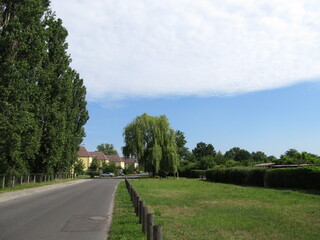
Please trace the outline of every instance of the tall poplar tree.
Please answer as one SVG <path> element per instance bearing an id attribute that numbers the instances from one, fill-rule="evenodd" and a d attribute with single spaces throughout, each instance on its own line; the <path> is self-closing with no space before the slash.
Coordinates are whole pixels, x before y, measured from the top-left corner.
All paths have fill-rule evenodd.
<path id="1" fill-rule="evenodd" d="M 126 126 L 123 133 L 125 144 L 123 151 L 124 156 L 128 157 L 132 156 L 137 158 L 140 165 L 144 166 L 146 171 L 152 172 L 155 174 L 162 170 L 168 172 L 176 172 L 178 167 L 179 161 L 174 130 L 170 128 L 169 122 L 166 116 L 164 115 L 157 117 L 150 116 L 145 113 L 135 118 L 135 120 Z"/>
<path id="2" fill-rule="evenodd" d="M 0 0 L 0 7 L 0 135 L 0 173 L 39 172 L 47 172 L 68 171 L 71 167 L 75 160 L 78 147 L 85 135 L 83 127 L 88 118 L 85 96 L 86 90 L 78 73 L 70 67 L 71 58 L 67 53 L 67 30 L 63 27 L 61 19 L 56 19 L 54 14 L 49 10 L 49 0 Z"/>

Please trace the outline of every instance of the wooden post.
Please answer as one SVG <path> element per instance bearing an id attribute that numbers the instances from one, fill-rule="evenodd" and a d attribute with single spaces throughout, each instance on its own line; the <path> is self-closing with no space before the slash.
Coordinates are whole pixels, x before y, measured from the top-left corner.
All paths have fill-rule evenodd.
<path id="1" fill-rule="evenodd" d="M 137 194 L 136 201 L 136 216 L 138 216 L 139 218 L 140 210 L 140 198 Z"/>
<path id="2" fill-rule="evenodd" d="M 158 225 L 154 226 L 153 227 L 153 240 L 162 240 L 162 227 Z"/>
<path id="3" fill-rule="evenodd" d="M 139 202 L 139 223 L 142 224 L 143 212 L 144 203 L 141 199 Z"/>
<path id="4" fill-rule="evenodd" d="M 145 234 L 147 227 L 147 219 L 148 211 L 148 207 L 144 206 L 143 208 L 142 223 L 142 232 L 144 232 Z"/>
<path id="5" fill-rule="evenodd" d="M 153 229 L 154 219 L 154 215 L 152 214 L 147 214 L 147 240 L 153 240 Z"/>

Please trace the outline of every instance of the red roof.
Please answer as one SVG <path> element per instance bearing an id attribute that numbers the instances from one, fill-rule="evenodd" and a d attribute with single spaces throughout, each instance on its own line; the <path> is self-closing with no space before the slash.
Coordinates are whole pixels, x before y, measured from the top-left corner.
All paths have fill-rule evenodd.
<path id="1" fill-rule="evenodd" d="M 117 155 L 108 155 L 105 157 L 107 157 L 109 161 L 114 162 L 120 162 L 123 160 Z"/>
<path id="2" fill-rule="evenodd" d="M 91 157 L 94 158 L 98 159 L 99 160 L 108 160 L 108 159 L 104 153 L 102 152 L 90 152 Z"/>
<path id="3" fill-rule="evenodd" d="M 87 151 L 85 147 L 81 146 L 80 147 L 78 153 L 78 157 L 91 157 L 91 156 L 88 151 Z"/>
<path id="4" fill-rule="evenodd" d="M 135 163 L 138 161 L 135 159 L 130 157 L 128 158 L 123 157 L 122 160 L 123 162 L 128 163 Z"/>

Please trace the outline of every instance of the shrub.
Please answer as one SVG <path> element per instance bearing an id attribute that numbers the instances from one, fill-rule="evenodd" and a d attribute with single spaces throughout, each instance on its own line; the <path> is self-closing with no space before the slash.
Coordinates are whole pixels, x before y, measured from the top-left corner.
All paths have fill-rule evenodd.
<path id="1" fill-rule="evenodd" d="M 200 178 L 201 176 L 205 176 L 206 172 L 206 170 L 191 170 L 190 175 L 191 178 Z"/>
<path id="2" fill-rule="evenodd" d="M 320 168 L 314 167 L 304 167 L 302 168 L 285 168 L 268 170 L 265 177 L 266 185 L 273 188 L 287 188 L 310 189 L 320 189 Z"/>
<path id="3" fill-rule="evenodd" d="M 238 168 L 214 169 L 206 171 L 206 176 L 207 180 L 212 181 L 225 183 L 229 183 L 242 185 L 263 186 L 264 186 L 264 177 L 266 170 L 267 169 L 257 168 L 249 168 L 241 167 L 243 168 Z"/>

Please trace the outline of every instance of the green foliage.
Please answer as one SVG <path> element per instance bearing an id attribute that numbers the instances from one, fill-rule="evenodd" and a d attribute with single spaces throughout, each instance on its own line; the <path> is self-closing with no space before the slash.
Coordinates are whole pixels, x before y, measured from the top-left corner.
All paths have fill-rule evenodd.
<path id="1" fill-rule="evenodd" d="M 304 167 L 302 168 L 285 168 L 269 170 L 266 173 L 266 184 L 268 187 L 279 188 L 287 188 L 310 189 L 315 189 L 320 190 L 320 167 Z"/>
<path id="2" fill-rule="evenodd" d="M 118 153 L 116 149 L 115 151 L 113 144 L 104 143 L 106 144 L 101 143 L 103 144 L 98 145 L 97 147 L 97 151 L 103 152 L 106 155 L 118 155 Z"/>
<path id="3" fill-rule="evenodd" d="M 195 178 L 204 177 L 206 173 L 206 170 L 191 170 L 190 175 L 191 178 Z"/>
<path id="4" fill-rule="evenodd" d="M 263 168 L 250 168 L 238 167 L 236 168 L 219 168 L 206 171 L 206 176 L 207 180 L 216 182 L 229 183 L 243 185 L 259 186 L 263 187 L 264 185 L 264 175 L 267 169 Z"/>
<path id="5" fill-rule="evenodd" d="M 76 175 L 83 175 L 84 173 L 84 169 L 85 165 L 81 159 L 77 159 L 75 162 L 74 167 L 74 172 L 78 174 Z"/>
<path id="6" fill-rule="evenodd" d="M 94 158 L 91 163 L 89 167 L 89 174 L 91 178 L 95 178 L 94 177 L 99 175 L 99 167 L 100 169 L 99 160 L 95 158 Z"/>
<path id="7" fill-rule="evenodd" d="M 116 174 L 117 174 L 117 168 L 114 162 L 111 162 L 107 163 L 103 162 L 102 167 L 103 174 L 104 173 L 110 172 Z"/>
<path id="8" fill-rule="evenodd" d="M 162 170 L 168 172 L 176 172 L 179 164 L 179 157 L 177 151 L 176 139 L 175 132 L 170 127 L 167 117 L 164 115 L 157 117 L 150 116 L 145 113 L 135 118 L 135 120 L 126 126 L 123 133 L 125 144 L 123 151 L 124 156 L 128 157 L 132 156 L 137 158 L 140 165 L 144 166 L 145 170 L 155 174 Z"/>
<path id="9" fill-rule="evenodd" d="M 214 157 L 216 154 L 216 153 L 212 144 L 207 144 L 203 142 L 198 142 L 196 146 L 192 151 L 192 152 L 196 158 L 201 159 L 201 158 L 206 156 L 210 156 Z"/>
<path id="10" fill-rule="evenodd" d="M 66 41 L 67 33 L 60 19 L 56 19 L 49 9 L 49 1 L 43 0 L 15 1 L 1 1 L 0 22 L 0 124 L 0 173 L 10 173 L 43 172 L 47 173 L 69 171 L 77 158 L 78 147 L 85 135 L 83 127 L 88 118 L 85 98 L 86 90 L 79 76 L 69 65 L 71 60 L 67 52 L 67 45 Z"/>

